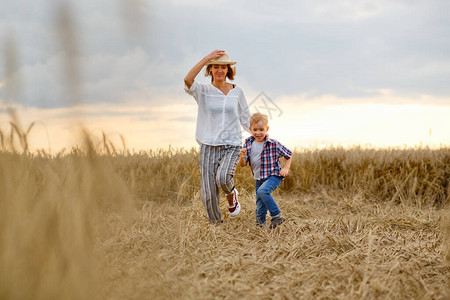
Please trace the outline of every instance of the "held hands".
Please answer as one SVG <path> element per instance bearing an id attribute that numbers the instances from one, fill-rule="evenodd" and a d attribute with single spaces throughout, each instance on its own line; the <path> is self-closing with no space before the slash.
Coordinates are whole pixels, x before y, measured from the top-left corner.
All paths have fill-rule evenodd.
<path id="1" fill-rule="evenodd" d="M 247 149 L 246 148 L 242 148 L 240 151 L 240 158 L 243 159 L 245 158 L 247 151 Z"/>
<path id="2" fill-rule="evenodd" d="M 241 148 L 240 153 L 239 165 L 242 167 L 246 166 L 245 158 L 247 151 L 247 149 L 245 148 Z"/>

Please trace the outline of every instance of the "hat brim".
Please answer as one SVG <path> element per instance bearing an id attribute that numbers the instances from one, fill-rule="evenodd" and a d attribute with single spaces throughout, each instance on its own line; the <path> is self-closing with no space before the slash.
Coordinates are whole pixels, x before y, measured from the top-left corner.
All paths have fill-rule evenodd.
<path id="1" fill-rule="evenodd" d="M 208 65 L 206 66 L 215 64 L 222 65 L 233 65 L 237 63 L 236 61 L 227 61 L 229 62 L 223 61 L 217 61 L 211 60 L 213 61 L 209 61 L 206 65 Z"/>

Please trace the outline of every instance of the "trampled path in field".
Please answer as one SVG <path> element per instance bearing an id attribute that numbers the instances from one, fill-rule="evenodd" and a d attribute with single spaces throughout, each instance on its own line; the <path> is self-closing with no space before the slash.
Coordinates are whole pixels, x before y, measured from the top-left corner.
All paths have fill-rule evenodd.
<path id="1" fill-rule="evenodd" d="M 445 251 L 442 219 L 446 211 L 432 208 L 419 208 L 391 203 L 373 203 L 359 195 L 348 197 L 341 194 L 329 194 L 325 191 L 320 194 L 292 196 L 277 196 L 277 201 L 287 221 L 276 229 L 259 228 L 254 225 L 254 198 L 248 194 L 241 198 L 242 210 L 239 216 L 231 219 L 226 214 L 225 199 L 222 208 L 225 222 L 217 226 L 209 225 L 200 200 L 197 196 L 189 202 L 146 202 L 132 220 L 124 222 L 112 216 L 108 222 L 108 228 L 99 242 L 99 252 L 103 260 L 101 269 L 102 279 L 100 297 L 107 299 L 238 299 L 314 299 L 325 298 L 358 299 L 443 299 L 449 298 L 448 289 L 449 266 L 445 261 Z"/>

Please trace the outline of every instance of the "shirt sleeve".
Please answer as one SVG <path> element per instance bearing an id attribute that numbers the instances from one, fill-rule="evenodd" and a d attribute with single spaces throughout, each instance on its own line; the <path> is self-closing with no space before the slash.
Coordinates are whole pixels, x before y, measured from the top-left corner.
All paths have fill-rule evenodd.
<path id="1" fill-rule="evenodd" d="M 251 132 L 249 128 L 250 126 L 250 117 L 251 117 L 247 102 L 244 94 L 242 90 L 241 89 L 238 104 L 238 111 L 240 123 L 241 125 L 247 132 L 251 134 Z"/>
<path id="2" fill-rule="evenodd" d="M 292 154 L 292 152 L 287 148 L 280 143 L 278 141 L 277 149 L 279 157 L 284 157 L 286 159 L 290 159 Z"/>
<path id="3" fill-rule="evenodd" d="M 184 88 L 184 89 L 186 93 L 192 96 L 193 96 L 197 103 L 198 103 L 200 93 L 202 92 L 202 85 L 197 83 L 195 80 L 189 89 L 186 84 Z"/>
<path id="4" fill-rule="evenodd" d="M 243 148 L 246 148 L 247 150 L 244 161 L 246 162 L 244 163 L 248 163 L 250 159 L 249 155 L 250 155 L 249 151 L 249 147 L 250 143 L 248 139 L 246 139 L 244 144 Z"/>

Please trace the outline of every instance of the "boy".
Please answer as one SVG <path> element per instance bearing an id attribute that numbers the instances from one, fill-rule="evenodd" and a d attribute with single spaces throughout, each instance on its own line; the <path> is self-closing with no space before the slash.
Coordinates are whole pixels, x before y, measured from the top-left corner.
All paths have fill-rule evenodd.
<path id="1" fill-rule="evenodd" d="M 250 129 L 253 135 L 246 139 L 243 147 L 240 152 L 240 158 L 239 163 L 243 168 L 248 162 L 250 166 L 256 182 L 256 225 L 261 226 L 265 224 L 267 211 L 269 211 L 272 219 L 271 220 L 270 228 L 274 228 L 285 220 L 281 215 L 281 213 L 274 199 L 271 194 L 281 183 L 284 177 L 288 175 L 291 162 L 291 158 L 292 152 L 276 140 L 269 138 L 267 133 L 269 129 L 268 122 L 268 116 L 260 113 L 254 113 L 250 119 Z M 282 169 L 279 160 L 283 156 L 286 160 Z"/>

